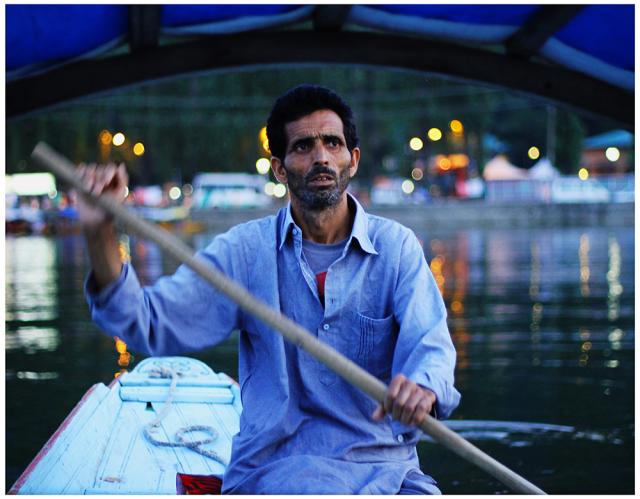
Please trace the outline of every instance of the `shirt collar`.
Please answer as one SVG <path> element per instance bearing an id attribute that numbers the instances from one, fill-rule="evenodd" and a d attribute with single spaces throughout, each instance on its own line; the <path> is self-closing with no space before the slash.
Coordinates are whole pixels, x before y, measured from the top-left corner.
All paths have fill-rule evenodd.
<path id="1" fill-rule="evenodd" d="M 357 240 L 362 250 L 368 253 L 376 255 L 378 254 L 373 245 L 368 234 L 368 218 L 364 209 L 356 199 L 349 193 L 347 193 L 349 203 L 352 203 L 356 210 L 351 234 L 347 243 L 348 248 L 353 238 Z M 290 201 L 286 208 L 285 215 L 281 228 L 279 250 L 281 250 L 291 231 L 295 228 L 301 233 L 301 231 L 293 219 L 291 211 L 291 204 Z"/>

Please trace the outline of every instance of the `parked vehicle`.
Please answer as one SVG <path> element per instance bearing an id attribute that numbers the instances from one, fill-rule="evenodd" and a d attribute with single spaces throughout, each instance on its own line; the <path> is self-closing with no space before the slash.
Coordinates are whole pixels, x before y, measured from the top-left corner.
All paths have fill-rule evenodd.
<path id="1" fill-rule="evenodd" d="M 267 180 L 264 176 L 241 173 L 202 173 L 195 176 L 193 182 L 194 191 L 193 196 L 192 210 L 220 209 L 231 208 L 246 208 L 265 207 L 269 205 L 271 201 L 264 191 Z"/>

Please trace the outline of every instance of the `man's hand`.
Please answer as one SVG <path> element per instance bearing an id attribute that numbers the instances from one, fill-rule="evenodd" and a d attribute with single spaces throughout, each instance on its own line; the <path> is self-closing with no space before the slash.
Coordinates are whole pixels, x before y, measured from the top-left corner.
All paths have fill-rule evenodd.
<path id="1" fill-rule="evenodd" d="M 82 164 L 79 165 L 77 171 L 85 187 L 95 195 L 107 194 L 119 201 L 123 201 L 126 196 L 128 180 L 128 176 L 124 164 L 116 165 L 112 163 L 105 166 L 100 166 L 93 164 L 88 165 Z M 88 232 L 94 232 L 105 226 L 110 220 L 109 215 L 102 209 L 92 204 L 83 197 L 80 193 L 78 196 L 78 211 L 80 222 L 84 230 Z"/>
<path id="2" fill-rule="evenodd" d="M 373 421 L 379 421 L 387 414 L 391 414 L 394 419 L 399 421 L 406 425 L 420 425 L 425 418 L 431 411 L 436 401 L 436 397 L 435 393 L 428 389 L 424 388 L 399 373 L 391 380 L 383 403 L 376 409 L 372 415 Z"/>
<path id="3" fill-rule="evenodd" d="M 88 251 L 94 278 L 95 290 L 99 291 L 119 277 L 121 273 L 122 265 L 112 218 L 107 212 L 86 200 L 82 194 L 78 193 L 78 211 L 80 222 L 86 238 Z M 97 195 L 108 195 L 120 202 L 124 201 L 127 192 L 128 176 L 123 163 L 118 166 L 114 164 L 103 166 L 80 164 L 77 171 L 79 176 L 87 190 Z"/>

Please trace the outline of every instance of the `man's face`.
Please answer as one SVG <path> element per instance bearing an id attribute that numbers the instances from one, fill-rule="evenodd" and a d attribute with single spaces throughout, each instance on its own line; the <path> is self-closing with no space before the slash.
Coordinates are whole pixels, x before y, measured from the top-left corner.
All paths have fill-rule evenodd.
<path id="1" fill-rule="evenodd" d="M 287 141 L 286 152 L 283 162 L 278 158 L 272 158 L 272 165 L 277 178 L 282 182 L 287 184 L 291 193 L 306 209 L 317 211 L 336 205 L 341 199 L 350 180 L 356 174 L 360 151 L 355 147 L 351 153 L 347 148 L 341 119 L 335 112 L 328 110 L 319 110 L 290 123 L 285 126 Z"/>

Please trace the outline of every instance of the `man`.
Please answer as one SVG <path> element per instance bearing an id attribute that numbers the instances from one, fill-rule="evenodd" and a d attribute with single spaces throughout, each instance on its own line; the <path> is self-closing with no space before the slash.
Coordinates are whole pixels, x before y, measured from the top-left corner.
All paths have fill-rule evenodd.
<path id="1" fill-rule="evenodd" d="M 267 493 L 369 494 L 438 493 L 434 480 L 420 471 L 415 446 L 420 434 L 416 427 L 429 412 L 445 419 L 458 404 L 460 396 L 453 385 L 455 353 L 446 324 L 445 307 L 415 235 L 400 224 L 368 214 L 345 190 L 358 168 L 360 152 L 352 111 L 336 93 L 321 87 L 302 85 L 289 91 L 276 101 L 267 124 L 273 172 L 279 181 L 288 185 L 291 203 L 275 215 L 237 226 L 214 239 L 201 255 L 270 306 L 275 307 L 377 377 L 390 384 L 384 404 L 379 405 L 324 366 L 243 311 L 183 265 L 173 276 L 160 278 L 152 287 L 141 288 L 132 266 L 120 263 L 112 222 L 98 209 L 82 204 L 81 213 L 93 269 L 87 281 L 87 295 L 94 320 L 109 333 L 122 337 L 132 349 L 155 354 L 174 354 L 209 347 L 227 338 L 234 329 L 240 330 L 239 374 L 243 407 L 239 432 L 233 439 L 231 460 L 223 480 L 223 492 L 248 494 Z M 86 185 L 94 191 L 122 198 L 128 177 L 123 167 L 82 168 Z"/>

